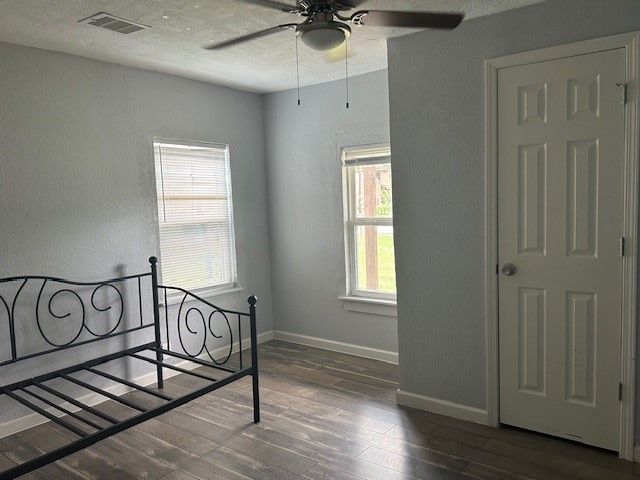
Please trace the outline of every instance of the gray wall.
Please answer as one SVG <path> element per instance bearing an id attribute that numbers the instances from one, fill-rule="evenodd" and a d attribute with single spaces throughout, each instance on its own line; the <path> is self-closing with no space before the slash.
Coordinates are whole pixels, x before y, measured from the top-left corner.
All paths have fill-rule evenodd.
<path id="1" fill-rule="evenodd" d="M 465 22 L 453 32 L 424 32 L 391 40 L 388 45 L 391 136 L 394 159 L 393 177 L 398 297 L 400 388 L 410 392 L 486 409 L 485 386 L 486 344 L 484 306 L 484 107 L 484 61 L 489 58 L 640 29 L 640 3 L 635 0 L 550 0 L 542 4 Z"/>
<path id="2" fill-rule="evenodd" d="M 244 291 L 211 299 L 222 306 L 245 309 L 248 294 L 258 295 L 258 331 L 265 332 L 273 329 L 267 218 L 262 103 L 260 96 L 162 74 L 143 71 L 59 53 L 0 43 L 0 277 L 28 274 L 41 274 L 88 281 L 147 271 L 149 255 L 159 255 L 152 136 L 229 143 L 230 151 L 239 278 Z M 0 422 L 12 414 L 0 406 Z"/>
<path id="3" fill-rule="evenodd" d="M 346 293 L 345 275 L 341 163 L 340 154 L 342 146 L 389 142 L 387 72 L 380 71 L 350 79 L 350 109 L 345 108 L 345 84 L 341 80 L 301 89 L 302 105 L 297 105 L 296 94 L 293 90 L 267 95 L 264 100 L 264 115 L 266 146 L 272 285 L 274 300 L 275 329 L 279 330 L 390 351 L 397 351 L 396 318 L 345 311 L 337 297 Z"/>

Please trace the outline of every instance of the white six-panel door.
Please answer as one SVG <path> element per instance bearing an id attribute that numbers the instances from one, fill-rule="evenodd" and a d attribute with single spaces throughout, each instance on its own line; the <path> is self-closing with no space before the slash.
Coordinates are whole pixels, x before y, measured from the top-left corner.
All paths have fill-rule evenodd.
<path id="1" fill-rule="evenodd" d="M 624 114 L 620 88 L 616 84 L 625 80 L 625 54 L 623 48 L 573 57 L 502 69 L 498 73 L 498 255 L 500 263 L 499 292 L 500 422 L 555 435 L 614 450 L 619 448 L 619 399 L 621 308 L 621 273 L 620 240 L 622 229 L 623 199 Z"/>

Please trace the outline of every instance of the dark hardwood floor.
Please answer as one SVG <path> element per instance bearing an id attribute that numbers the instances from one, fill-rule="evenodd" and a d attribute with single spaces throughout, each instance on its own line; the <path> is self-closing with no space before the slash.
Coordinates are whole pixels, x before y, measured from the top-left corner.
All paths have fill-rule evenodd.
<path id="1" fill-rule="evenodd" d="M 620 460 L 615 455 L 558 440 L 508 429 L 496 429 L 397 406 L 394 399 L 397 382 L 397 367 L 390 364 L 277 341 L 260 345 L 262 420 L 257 426 L 252 423 L 250 379 L 246 378 L 182 407 L 94 445 L 21 478 L 38 479 L 150 479 L 177 480 L 210 479 L 230 480 L 249 479 L 375 480 L 416 479 L 450 480 L 477 478 L 491 480 L 531 479 L 552 480 L 577 479 L 599 480 L 638 479 L 640 471 L 633 463 Z M 69 441 L 68 434 L 57 426 L 48 423 L 0 440 L 0 470 L 30 458 L 39 452 L 53 449 Z M 181 375 L 169 379 L 165 388 L 168 392 L 184 390 L 195 380 Z M 115 415 L 121 407 L 113 403 L 103 403 L 100 408 Z"/>

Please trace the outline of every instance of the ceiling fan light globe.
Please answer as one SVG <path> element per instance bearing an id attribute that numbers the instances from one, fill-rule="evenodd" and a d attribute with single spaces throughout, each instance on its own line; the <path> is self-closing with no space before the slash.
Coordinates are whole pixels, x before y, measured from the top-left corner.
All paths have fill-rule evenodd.
<path id="1" fill-rule="evenodd" d="M 320 51 L 330 50 L 337 47 L 342 44 L 345 40 L 350 35 L 351 31 L 348 25 L 338 22 L 328 21 L 326 22 L 319 22 L 303 25 L 296 29 L 296 36 L 301 39 L 303 43 L 312 49 Z"/>
<path id="2" fill-rule="evenodd" d="M 301 40 L 309 47 L 315 50 L 322 51 L 329 50 L 335 48 L 343 43 L 345 39 L 344 32 L 340 30 L 328 29 L 319 29 L 310 31 L 301 36 Z"/>

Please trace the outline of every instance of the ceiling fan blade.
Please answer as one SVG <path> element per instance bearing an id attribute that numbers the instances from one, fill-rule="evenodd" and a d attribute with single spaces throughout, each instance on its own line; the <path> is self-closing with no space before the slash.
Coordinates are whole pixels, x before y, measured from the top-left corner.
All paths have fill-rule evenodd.
<path id="1" fill-rule="evenodd" d="M 291 5 L 281 2 L 270 0 L 241 0 L 247 3 L 261 4 L 266 7 L 275 9 L 279 10 L 283 12 L 292 13 L 297 13 L 299 8 L 295 5 Z"/>
<path id="2" fill-rule="evenodd" d="M 462 22 L 464 15 L 460 13 L 444 13 L 422 12 L 396 11 L 385 11 L 368 10 L 356 12 L 351 16 L 351 20 L 357 25 L 399 27 L 430 28 L 435 28 L 452 29 L 458 26 Z"/>
<path id="3" fill-rule="evenodd" d="M 278 32 L 281 30 L 286 29 L 295 28 L 298 24 L 293 23 L 289 24 L 285 24 L 263 30 L 239 37 L 226 41 L 220 43 L 214 44 L 204 47 L 205 49 L 210 50 L 216 50 L 224 48 L 265 36 Z"/>

